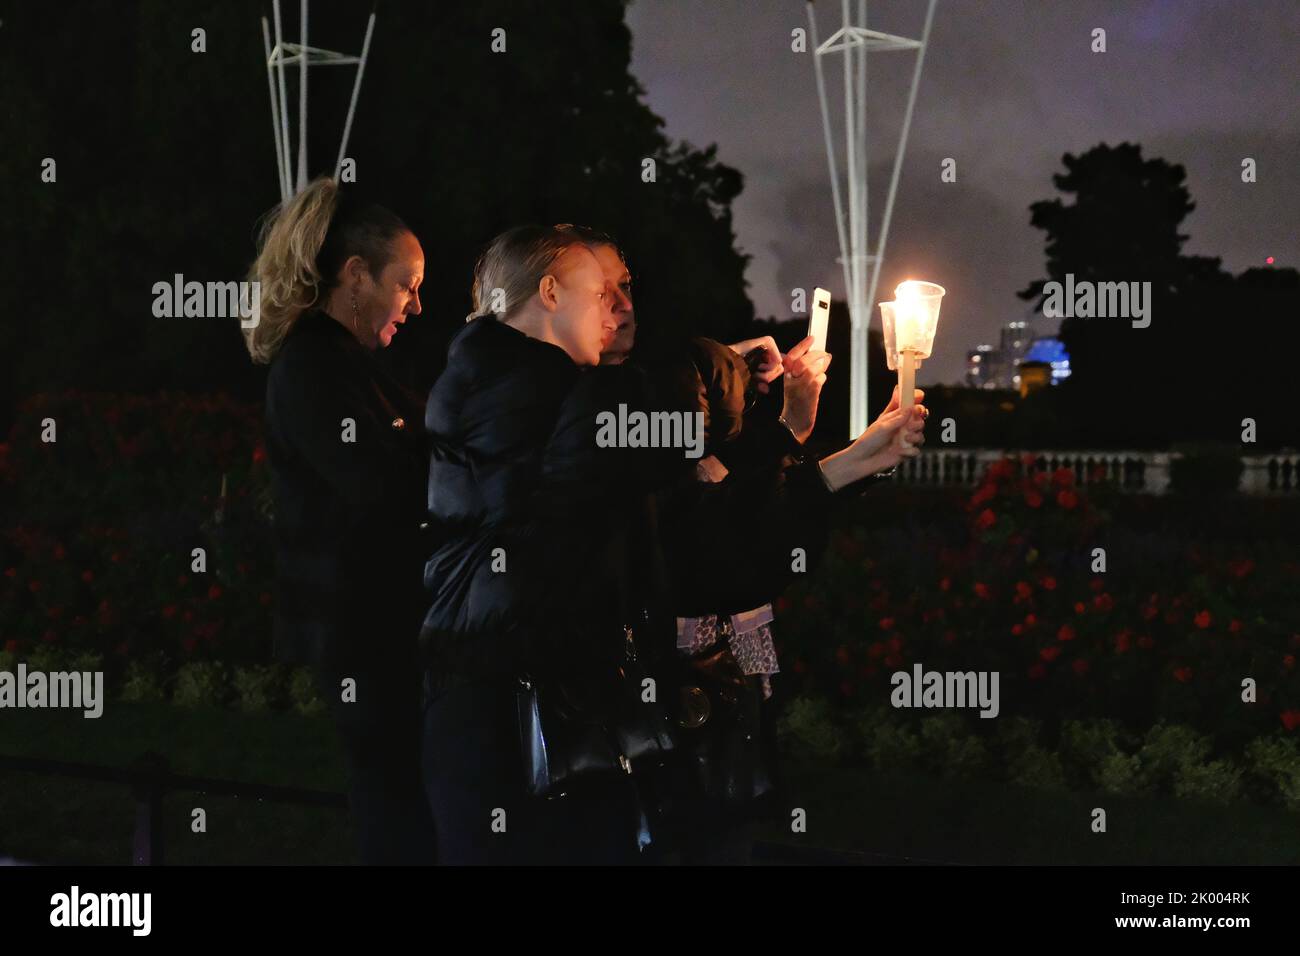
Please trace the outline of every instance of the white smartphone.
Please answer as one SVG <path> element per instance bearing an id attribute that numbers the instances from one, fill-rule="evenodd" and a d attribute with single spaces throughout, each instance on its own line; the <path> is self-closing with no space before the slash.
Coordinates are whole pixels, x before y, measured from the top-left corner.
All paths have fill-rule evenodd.
<path id="1" fill-rule="evenodd" d="M 828 290 L 819 287 L 814 290 L 809 322 L 808 333 L 814 340 L 812 350 L 826 351 L 829 314 L 831 298 Z"/>

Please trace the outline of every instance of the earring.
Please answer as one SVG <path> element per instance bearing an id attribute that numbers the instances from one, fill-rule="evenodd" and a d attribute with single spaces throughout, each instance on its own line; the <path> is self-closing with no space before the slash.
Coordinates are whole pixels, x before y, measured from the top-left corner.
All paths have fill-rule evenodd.
<path id="1" fill-rule="evenodd" d="M 354 330 L 358 336 L 359 334 L 359 309 L 356 294 L 354 290 L 351 295 L 351 302 L 353 314 L 353 320 Z"/>

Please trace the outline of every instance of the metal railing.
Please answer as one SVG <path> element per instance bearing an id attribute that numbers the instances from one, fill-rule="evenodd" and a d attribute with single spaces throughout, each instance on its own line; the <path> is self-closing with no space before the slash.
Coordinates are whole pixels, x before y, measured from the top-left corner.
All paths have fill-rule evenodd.
<path id="1" fill-rule="evenodd" d="M 974 486 L 982 479 L 989 465 L 1006 457 L 1018 459 L 1026 455 L 1033 456 L 1035 470 L 1054 471 L 1061 467 L 1073 469 L 1077 484 L 1110 483 L 1123 491 L 1159 495 L 1169 491 L 1171 463 L 1182 456 L 1176 452 L 1162 452 L 1114 450 L 1043 451 L 972 448 L 951 450 L 927 449 L 920 457 L 903 461 L 892 480 L 908 484 L 956 486 Z M 1243 470 L 1238 489 L 1239 493 L 1251 495 L 1291 495 L 1300 493 L 1300 452 L 1283 451 L 1275 454 L 1242 456 Z"/>
<path id="2" fill-rule="evenodd" d="M 197 792 L 283 804 L 347 809 L 346 795 L 338 793 L 172 773 L 169 759 L 154 752 L 141 754 L 129 767 L 111 767 L 30 757 L 0 756 L 0 769 L 119 784 L 129 787 L 136 804 L 135 826 L 132 841 L 132 864 L 146 866 L 164 864 L 163 801 L 169 792 Z"/>

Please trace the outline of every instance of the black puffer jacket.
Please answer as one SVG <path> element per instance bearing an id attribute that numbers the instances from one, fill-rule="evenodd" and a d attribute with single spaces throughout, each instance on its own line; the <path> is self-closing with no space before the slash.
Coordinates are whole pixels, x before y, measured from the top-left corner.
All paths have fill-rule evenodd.
<path id="1" fill-rule="evenodd" d="M 651 376 L 631 366 L 578 369 L 563 351 L 489 318 L 472 321 L 452 342 L 446 370 L 430 395 L 425 419 L 432 447 L 428 505 L 441 545 L 426 564 L 425 583 L 432 596 L 420 641 L 434 672 L 493 678 L 578 668 L 621 651 L 622 626 L 634 613 L 649 656 L 672 655 L 675 615 L 746 610 L 774 598 L 792 578 L 790 551 L 794 546 L 820 550 L 833 497 L 822 481 L 815 462 L 780 458 L 714 485 L 697 482 L 681 448 L 597 448 L 597 415 L 627 405 L 630 411 L 681 408 L 681 393 L 653 387 Z"/>
<path id="2" fill-rule="evenodd" d="M 425 583 L 432 596 L 420 641 L 434 671 L 482 677 L 513 676 L 521 671 L 578 666 L 607 635 L 621 640 L 618 578 L 640 579 L 627 562 L 640 500 L 656 480 L 649 459 L 665 462 L 665 451 L 635 457 L 622 450 L 595 447 L 595 413 L 627 401 L 642 406 L 641 379 L 633 369 L 579 369 L 560 348 L 540 341 L 492 318 L 473 320 L 450 344 L 447 368 L 429 396 L 425 422 L 432 446 L 427 503 L 441 544 L 425 565 Z"/>

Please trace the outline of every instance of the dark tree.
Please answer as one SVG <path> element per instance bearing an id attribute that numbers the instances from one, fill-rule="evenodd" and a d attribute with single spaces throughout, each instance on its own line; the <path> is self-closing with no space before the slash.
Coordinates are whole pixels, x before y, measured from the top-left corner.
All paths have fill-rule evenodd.
<path id="1" fill-rule="evenodd" d="M 1296 314 L 1300 289 L 1294 269 L 1250 270 L 1234 279 L 1215 258 L 1183 255 L 1182 222 L 1195 206 L 1186 187 L 1184 168 L 1161 159 L 1143 159 L 1140 146 L 1124 143 L 1114 148 L 1103 143 L 1080 155 L 1062 157 L 1066 172 L 1052 177 L 1056 188 L 1075 197 L 1070 205 L 1057 198 L 1031 204 L 1031 223 L 1046 233 L 1047 277 L 1036 280 L 1019 294 L 1042 309 L 1046 282 L 1097 282 L 1150 283 L 1150 325 L 1142 329 L 1123 317 L 1062 318 L 1059 334 L 1071 356 L 1072 376 L 1051 399 L 1059 414 L 1044 444 L 1164 447 L 1181 441 L 1202 440 L 1240 444 L 1241 420 L 1252 417 L 1259 423 L 1261 448 L 1297 442 L 1297 425 L 1278 412 L 1286 375 L 1283 344 L 1289 342 L 1288 318 Z M 1243 339 L 1243 328 L 1257 330 Z"/>
<path id="2" fill-rule="evenodd" d="M 269 2 L 68 2 L 6 6 L 0 36 L 0 143 L 7 227 L 0 234 L 0 307 L 4 421 L 21 395 L 69 387 L 140 391 L 171 388 L 261 393 L 233 321 L 154 318 L 152 285 L 180 273 L 199 282 L 242 279 L 253 254 L 257 220 L 278 201 L 260 17 L 270 13 Z M 714 151 L 668 141 L 632 74 L 624 0 L 488 0 L 475 4 L 382 3 L 348 153 L 357 163 L 358 189 L 396 209 L 418 233 L 426 252 L 425 315 L 405 328 L 387 357 L 423 386 L 438 373 L 442 344 L 468 312 L 471 267 L 479 251 L 497 231 L 519 222 L 579 222 L 605 229 L 623 241 L 636 279 L 639 315 L 649 334 L 690 329 L 725 337 L 753 317 L 742 274 L 747 258 L 736 250 L 729 206 L 742 187 L 741 174 L 717 162 Z M 335 68 L 312 70 L 310 174 L 332 171 L 354 72 Z M 370 5 L 317 4 L 312 8 L 311 45 L 353 52 L 359 50 Z M 57 161 L 57 183 L 40 182 L 44 157 Z M 206 30 L 207 53 L 191 52 L 191 30 Z M 506 53 L 491 51 L 493 29 L 505 30 Z M 289 4 L 285 30 L 297 39 L 296 4 Z M 297 108 L 297 74 L 291 68 L 287 95 Z M 642 181 L 645 160 L 655 161 L 655 182 Z M 54 61 L 49 50 L 77 51 Z"/>

